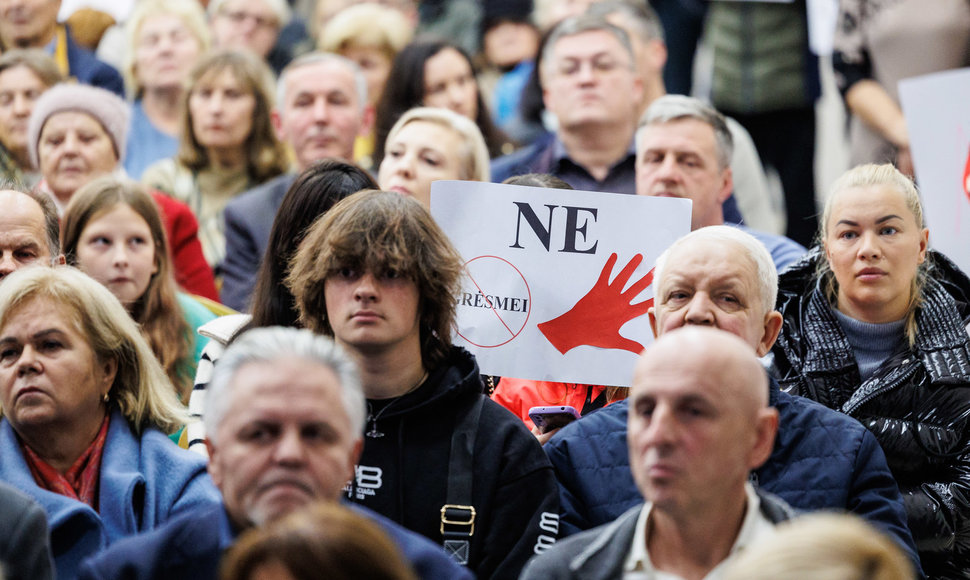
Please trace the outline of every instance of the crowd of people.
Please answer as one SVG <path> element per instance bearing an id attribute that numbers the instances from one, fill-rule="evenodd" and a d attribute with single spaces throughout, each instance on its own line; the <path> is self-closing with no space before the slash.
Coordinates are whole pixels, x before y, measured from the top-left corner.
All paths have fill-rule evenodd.
<path id="1" fill-rule="evenodd" d="M 970 277 L 931 244 L 895 84 L 908 76 L 970 65 L 970 3 L 838 0 L 833 63 L 847 109 L 853 167 L 817 198 L 813 170 L 819 61 L 810 48 L 807 1 L 768 2 L 657 0 L 133 0 L 100 7 L 70 0 L 0 0 L 0 529 L 0 579 L 525 578 L 529 579 L 970 578 Z M 629 385 L 600 385 L 484 375 L 474 355 L 453 342 L 464 260 L 431 212 L 433 181 L 450 180 L 690 200 L 690 232 L 665 249 L 652 266 L 652 302 L 643 308 L 656 339 L 638 356 Z M 698 34 L 714 52 L 710 100 L 688 96 Z M 532 421 L 530 408 L 572 405 L 580 418 L 552 429 Z M 777 174 L 785 203 L 775 203 L 766 167 Z"/>

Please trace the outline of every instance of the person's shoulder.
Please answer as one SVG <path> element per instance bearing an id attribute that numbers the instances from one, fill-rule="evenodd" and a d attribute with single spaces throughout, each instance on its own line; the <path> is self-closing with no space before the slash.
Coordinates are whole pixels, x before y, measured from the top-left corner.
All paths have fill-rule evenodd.
<path id="1" fill-rule="evenodd" d="M 245 212 L 268 203 L 273 205 L 274 211 L 296 177 L 293 173 L 284 173 L 245 191 L 227 202 L 226 207 L 226 213 L 240 211 Z"/>
<path id="2" fill-rule="evenodd" d="M 533 143 L 508 154 L 494 159 L 491 164 L 492 181 L 498 183 L 512 176 L 539 171 L 535 166 L 536 159 L 549 147 L 554 143 L 554 134 L 549 133 L 539 138 Z"/>
<path id="3" fill-rule="evenodd" d="M 171 577 L 208 579 L 215 577 L 221 555 L 220 538 L 220 523 L 223 509 L 221 505 L 213 505 L 186 512 L 149 532 L 121 539 L 82 564 L 80 577 L 87 579 L 133 579 L 167 578 Z M 172 576 L 177 569 L 179 576 Z"/>
<path id="4" fill-rule="evenodd" d="M 193 333 L 200 327 L 218 318 L 220 318 L 198 299 L 192 295 L 179 291 L 176 296 L 179 306 L 182 308 L 184 317 L 192 329 Z"/>
<path id="5" fill-rule="evenodd" d="M 809 252 L 804 246 L 785 236 L 753 229 L 742 225 L 737 227 L 754 237 L 764 244 L 771 255 L 778 272 L 797 262 Z"/>
<path id="6" fill-rule="evenodd" d="M 839 443 L 839 447 L 844 447 L 853 442 L 856 446 L 868 431 L 859 421 L 849 416 L 829 408 L 808 398 L 780 391 L 775 407 L 778 411 L 780 416 L 780 424 L 784 425 L 786 429 L 802 429 L 807 433 L 819 438 L 825 437 Z"/>
<path id="7" fill-rule="evenodd" d="M 348 503 L 343 505 L 378 524 L 398 547 L 404 557 L 412 566 L 420 578 L 427 579 L 449 578 L 454 579 L 473 578 L 472 574 L 465 568 L 461 567 L 444 552 L 443 548 L 422 535 L 407 529 L 393 521 L 365 507 Z"/>
<path id="8" fill-rule="evenodd" d="M 557 446 L 579 439 L 586 440 L 603 436 L 615 435 L 619 431 L 625 435 L 628 413 L 629 401 L 624 399 L 601 408 L 584 416 L 580 420 L 574 421 L 562 428 L 559 433 L 553 436 L 548 444 L 553 444 Z"/>

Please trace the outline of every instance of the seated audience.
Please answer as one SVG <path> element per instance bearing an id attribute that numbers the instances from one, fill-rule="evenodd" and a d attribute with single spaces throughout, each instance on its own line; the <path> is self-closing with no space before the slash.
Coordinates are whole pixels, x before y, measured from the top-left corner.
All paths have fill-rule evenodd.
<path id="1" fill-rule="evenodd" d="M 4 412 L 0 424 L 0 479 L 28 494 L 44 508 L 51 526 L 51 542 L 58 578 L 75 578 L 81 560 L 100 551 L 121 538 L 150 530 L 172 517 L 218 504 L 218 495 L 205 471 L 205 462 L 196 455 L 178 448 L 165 436 L 183 426 L 187 416 L 165 374 L 137 326 L 118 301 L 105 287 L 71 267 L 30 267 L 11 274 L 0 285 L 0 402 Z"/>
<path id="2" fill-rule="evenodd" d="M 777 526 L 776 533 L 741 553 L 725 570 L 725 580 L 773 580 L 783 578 L 787 580 L 861 579 L 870 580 L 912 580 L 915 576 L 911 563 L 897 545 L 864 520 L 851 514 L 818 513 L 805 515 Z"/>
<path id="3" fill-rule="evenodd" d="M 63 79 L 54 61 L 42 51 L 35 49 L 12 49 L 0 55 L 0 177 L 15 183 L 20 183 L 27 187 L 34 187 L 40 178 L 30 159 L 28 140 L 28 122 L 35 103 L 42 93 Z"/>
<path id="4" fill-rule="evenodd" d="M 431 182 L 438 180 L 490 181 L 488 155 L 483 137 L 477 126 L 466 117 L 445 109 L 429 107 L 418 107 L 403 114 L 387 135 L 386 153 L 378 171 L 378 182 L 382 189 L 399 193 L 416 199 L 426 208 L 430 208 Z"/>
<path id="5" fill-rule="evenodd" d="M 180 124 L 181 138 L 178 156 L 157 162 L 146 169 L 142 177 L 144 183 L 188 205 L 199 221 L 199 235 L 206 260 L 217 273 L 225 255 L 223 209 L 228 201 L 239 194 L 283 173 L 289 165 L 284 147 L 276 138 L 270 118 L 273 102 L 273 77 L 266 65 L 247 52 L 214 51 L 201 58 L 190 73 Z"/>
<path id="6" fill-rule="evenodd" d="M 740 338 L 713 328 L 689 328 L 658 338 L 637 361 L 632 381 L 627 435 L 632 473 L 645 502 L 630 509 L 614 521 L 568 538 L 532 560 L 522 575 L 523 580 L 552 578 L 605 579 L 635 574 L 647 577 L 705 578 L 718 575 L 733 556 L 771 537 L 775 524 L 792 518 L 796 512 L 782 500 L 750 484 L 749 473 L 764 463 L 771 454 L 779 418 L 777 410 L 768 404 L 768 378 L 751 347 Z"/>
<path id="7" fill-rule="evenodd" d="M 215 47 L 223 49 L 247 50 L 260 60 L 267 60 L 276 42 L 280 32 L 291 20 L 292 15 L 289 3 L 285 0 L 213 0 L 207 4 L 210 24 Z"/>
<path id="8" fill-rule="evenodd" d="M 28 129 L 28 142 L 32 159 L 40 169 L 43 179 L 38 188 L 50 192 L 61 213 L 76 189 L 98 177 L 110 174 L 124 174 L 120 166 L 126 149 L 129 109 L 122 100 L 105 91 L 88 86 L 61 84 L 44 93 L 35 106 Z M 152 196 L 162 211 L 175 265 L 176 279 L 186 290 L 210 298 L 216 296 L 212 273 L 202 254 L 202 248 L 197 237 L 198 225 L 190 209 L 184 204 L 154 191 Z"/>
<path id="9" fill-rule="evenodd" d="M 539 445 L 518 419 L 484 396 L 479 370 L 473 355 L 451 344 L 451 330 L 457 313 L 453 297 L 458 290 L 462 259 L 425 208 L 413 199 L 391 192 L 363 191 L 342 200 L 313 225 L 293 260 L 287 283 L 295 297 L 301 321 L 308 329 L 332 336 L 361 368 L 363 391 L 367 398 L 366 441 L 348 492 L 351 499 L 441 544 L 480 578 L 515 578 L 529 557 L 554 542 L 558 505 L 553 474 Z"/>
<path id="10" fill-rule="evenodd" d="M 186 82 L 190 71 L 198 59 L 209 49 L 210 37 L 204 10 L 196 0 L 161 0 L 152 2 L 144 1 L 137 3 L 125 26 L 126 44 L 123 69 L 129 96 L 132 100 L 132 113 L 124 165 L 126 171 L 133 179 L 139 179 L 146 168 L 156 161 L 175 156 L 179 146 L 180 114 Z"/>
<path id="11" fill-rule="evenodd" d="M 412 580 L 417 577 L 401 556 L 395 544 L 377 524 L 345 507 L 331 503 L 317 503 L 305 510 L 297 511 L 268 526 L 249 530 L 228 553 L 222 565 L 221 580 L 255 580 L 272 576 L 292 580 L 317 580 L 324 570 L 328 579 L 337 580 Z"/>
<path id="12" fill-rule="evenodd" d="M 785 320 L 773 353 L 782 388 L 846 414 L 869 429 L 879 441 L 906 500 L 908 519 L 925 570 L 930 577 L 968 577 L 970 565 L 970 430 L 970 279 L 942 254 L 928 249 L 928 236 L 918 192 L 911 180 L 889 164 L 860 166 L 848 171 L 833 184 L 821 218 L 820 247 L 781 276 L 777 306 Z"/>
<path id="13" fill-rule="evenodd" d="M 835 509 L 855 512 L 892 536 L 917 564 L 916 550 L 906 522 L 904 502 L 876 438 L 856 421 L 809 400 L 782 392 L 773 379 L 769 387 L 769 404 L 779 411 L 780 424 L 773 452 L 765 464 L 753 472 L 760 488 L 777 495 L 800 510 Z M 742 337 L 760 357 L 769 352 L 781 327 L 781 316 L 774 308 L 778 277 L 766 248 L 748 234 L 732 226 L 710 226 L 696 230 L 672 244 L 658 260 L 654 273 L 655 305 L 648 313 L 656 336 L 690 325 L 714 326 Z M 627 401 L 619 401 L 563 428 L 544 447 L 558 475 L 562 508 L 562 531 L 566 535 L 611 521 L 641 500 L 630 473 L 626 443 Z"/>
<path id="14" fill-rule="evenodd" d="M 226 351 L 214 373 L 210 387 L 210 406 L 205 418 L 208 429 L 209 472 L 222 494 L 222 504 L 214 509 L 198 509 L 152 532 L 119 543 L 86 564 L 81 578 L 141 580 L 153 579 L 210 580 L 216 577 L 222 555 L 247 530 L 267 526 L 289 514 L 304 511 L 314 501 L 338 502 L 348 481 L 352 476 L 363 443 L 364 399 L 355 365 L 329 340 L 308 331 L 275 327 L 256 329 L 241 335 Z M 422 580 L 448 578 L 463 580 L 471 576 L 433 543 L 362 507 L 359 512 L 386 532 Z"/>
<path id="15" fill-rule="evenodd" d="M 77 267 L 107 287 L 122 304 L 137 323 L 172 384 L 180 400 L 186 403 L 191 392 L 196 366 L 207 339 L 196 334 L 196 328 L 216 317 L 207 308 L 188 295 L 178 292 L 172 272 L 172 262 L 158 209 L 144 187 L 135 182 L 107 176 L 95 179 L 79 189 L 73 196 L 66 209 L 63 221 L 63 251 L 69 264 Z"/>

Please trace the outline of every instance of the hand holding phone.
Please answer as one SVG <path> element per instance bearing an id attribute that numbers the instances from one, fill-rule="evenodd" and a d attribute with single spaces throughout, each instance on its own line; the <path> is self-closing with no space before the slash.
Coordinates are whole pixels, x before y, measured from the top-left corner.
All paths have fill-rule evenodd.
<path id="1" fill-rule="evenodd" d="M 567 405 L 561 405 L 559 406 L 538 406 L 530 408 L 528 413 L 530 418 L 541 433 L 545 433 L 562 427 L 575 420 L 580 418 L 580 414 L 574 407 Z"/>

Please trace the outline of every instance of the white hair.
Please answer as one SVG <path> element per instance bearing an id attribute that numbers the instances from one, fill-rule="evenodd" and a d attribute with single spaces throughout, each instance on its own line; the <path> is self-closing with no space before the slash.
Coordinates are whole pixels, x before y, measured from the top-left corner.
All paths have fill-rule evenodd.
<path id="1" fill-rule="evenodd" d="M 341 390 L 341 399 L 351 424 L 352 432 L 356 434 L 362 433 L 365 419 L 365 400 L 356 366 L 330 338 L 315 334 L 308 330 L 283 327 L 264 327 L 247 331 L 234 340 L 219 359 L 215 366 L 207 391 L 206 399 L 207 407 L 204 417 L 205 428 L 208 439 L 215 443 L 219 427 L 231 405 L 235 391 L 232 384 L 241 367 L 250 363 L 266 363 L 287 357 L 297 357 L 329 367 L 338 378 Z"/>
<path id="2" fill-rule="evenodd" d="M 740 246 L 743 253 L 755 267 L 757 276 L 760 296 L 765 313 L 771 312 L 774 308 L 777 296 L 778 282 L 778 276 L 776 267 L 770 253 L 762 242 L 751 235 L 734 226 L 720 225 L 701 227 L 678 239 L 656 259 L 654 273 L 654 288 L 661 288 L 665 263 L 671 253 L 689 243 L 696 241 L 706 241 L 722 243 L 730 242 Z"/>

